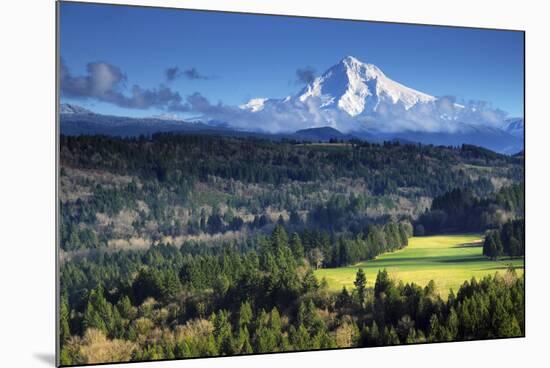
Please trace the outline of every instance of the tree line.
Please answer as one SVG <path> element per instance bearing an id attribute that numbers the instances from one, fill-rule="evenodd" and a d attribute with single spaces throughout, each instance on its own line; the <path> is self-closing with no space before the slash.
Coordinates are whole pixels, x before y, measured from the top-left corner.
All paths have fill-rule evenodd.
<path id="1" fill-rule="evenodd" d="M 291 181 L 307 182 L 345 177 L 363 177 L 375 195 L 395 193 L 399 187 L 416 187 L 422 189 L 423 194 L 432 196 L 441 194 L 455 187 L 476 186 L 476 182 L 471 180 L 463 170 L 450 170 L 451 166 L 461 163 L 474 165 L 479 164 L 490 166 L 509 165 L 517 169 L 507 174 L 512 180 L 522 180 L 522 161 L 517 158 L 498 154 L 477 147 L 465 145 L 459 148 L 395 143 L 379 144 L 357 141 L 336 150 L 312 147 L 286 142 L 276 142 L 258 139 L 160 133 L 148 138 L 120 138 L 101 136 L 60 136 L 61 163 L 73 167 L 102 169 L 119 174 L 137 175 L 148 180 L 156 180 L 162 183 L 178 184 L 197 180 L 205 182 L 210 175 L 245 182 L 280 184 Z M 480 182 L 480 189 L 490 183 Z"/>
<path id="2" fill-rule="evenodd" d="M 448 232 L 464 232 L 485 231 L 486 229 L 497 228 L 505 222 L 509 214 L 516 218 L 522 218 L 524 214 L 524 184 L 520 183 L 504 187 L 496 192 L 484 197 L 476 196 L 471 189 L 456 188 L 433 199 L 431 208 L 421 215 L 415 223 L 415 233 L 419 235 L 443 233 Z"/>
<path id="3" fill-rule="evenodd" d="M 518 220 L 509 220 L 497 230 L 491 230 L 486 233 L 483 245 L 483 254 L 492 259 L 496 259 L 503 256 L 515 257 L 524 256 L 525 254 L 525 222 L 522 218 Z"/>

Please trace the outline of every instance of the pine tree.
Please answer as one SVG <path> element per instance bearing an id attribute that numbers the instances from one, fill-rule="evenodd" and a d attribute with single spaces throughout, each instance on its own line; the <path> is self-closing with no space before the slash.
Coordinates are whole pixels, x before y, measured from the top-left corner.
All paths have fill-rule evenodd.
<path id="1" fill-rule="evenodd" d="M 356 274 L 356 279 L 354 282 L 359 300 L 360 306 L 363 307 L 366 293 L 366 287 L 367 283 L 366 276 L 362 268 L 359 268 Z"/>
<path id="2" fill-rule="evenodd" d="M 239 319 L 238 324 L 240 329 L 249 327 L 253 317 L 253 314 L 251 306 L 249 302 L 245 301 L 246 302 L 242 302 L 239 311 Z"/>
<path id="3" fill-rule="evenodd" d="M 262 310 L 259 315 L 256 322 L 255 337 L 255 351 L 260 353 L 271 352 L 277 351 L 277 344 L 276 337 L 273 330 L 270 326 L 270 315 L 265 312 L 265 310 Z"/>
<path id="4" fill-rule="evenodd" d="M 301 241 L 300 237 L 297 233 L 293 233 L 290 240 L 290 246 L 294 255 L 295 259 L 299 260 L 303 258 L 304 258 L 304 248 Z"/>
<path id="5" fill-rule="evenodd" d="M 345 308 L 350 306 L 352 301 L 351 297 L 345 286 L 342 289 L 341 293 L 337 296 L 336 304 L 336 308 Z"/>
<path id="6" fill-rule="evenodd" d="M 297 329 L 292 325 L 289 330 L 290 340 L 293 349 L 298 350 L 307 350 L 311 348 L 311 339 L 308 331 L 303 324 L 299 324 Z"/>
<path id="7" fill-rule="evenodd" d="M 441 340 L 441 327 L 439 321 L 439 320 L 436 314 L 433 314 L 430 318 L 429 330 L 429 334 L 428 339 L 432 342 L 436 342 Z"/>
<path id="8" fill-rule="evenodd" d="M 278 224 L 273 231 L 271 235 L 271 243 L 274 248 L 280 248 L 288 246 L 288 236 L 283 226 L 279 224 Z"/>
<path id="9" fill-rule="evenodd" d="M 137 312 L 135 307 L 133 307 L 130 299 L 127 294 L 121 298 L 117 304 L 117 308 L 122 318 L 126 319 L 131 320 L 135 318 Z"/>
<path id="10" fill-rule="evenodd" d="M 103 287 L 99 286 L 98 288 L 91 291 L 88 298 L 88 302 L 84 313 L 83 324 L 85 330 L 92 328 L 102 331 L 105 335 L 109 335 L 112 330 L 113 320 L 113 307 L 105 298 L 103 292 Z"/>
<path id="11" fill-rule="evenodd" d="M 381 293 L 386 293 L 390 288 L 392 283 L 386 269 L 384 269 L 380 271 L 379 270 L 377 275 L 376 276 L 376 281 L 374 285 L 374 296 L 379 297 Z"/>
<path id="12" fill-rule="evenodd" d="M 520 243 L 515 237 L 511 237 L 509 241 L 509 255 L 513 257 L 521 255 L 521 247 Z"/>
<path id="13" fill-rule="evenodd" d="M 71 335 L 69 325 L 69 321 L 70 317 L 69 312 L 68 300 L 66 296 L 62 296 L 61 299 L 60 310 L 59 315 L 60 321 L 59 319 L 60 327 L 60 342 L 62 346 L 65 342 L 69 339 Z"/>
<path id="14" fill-rule="evenodd" d="M 308 269 L 306 273 L 302 282 L 302 284 L 303 292 L 306 293 L 311 291 L 315 291 L 319 288 L 319 284 L 312 270 L 313 269 Z"/>
<path id="15" fill-rule="evenodd" d="M 453 341 L 457 339 L 459 328 L 459 321 L 458 316 L 453 306 L 451 309 L 448 317 L 446 323 L 446 328 L 448 332 L 449 336 L 449 341 Z"/>
<path id="16" fill-rule="evenodd" d="M 246 326 L 245 326 L 239 330 L 239 338 L 240 348 L 239 352 L 242 354 L 249 354 L 253 353 L 253 350 L 252 346 L 250 342 L 250 337 L 249 332 Z"/>
<path id="17" fill-rule="evenodd" d="M 382 342 L 380 338 L 380 335 L 378 326 L 374 320 L 373 323 L 370 329 L 368 338 L 371 345 L 376 345 L 378 346 L 382 344 Z"/>
<path id="18" fill-rule="evenodd" d="M 164 300 L 169 300 L 175 298 L 181 290 L 181 284 L 179 278 L 174 270 L 168 270 L 163 273 L 164 277 L 162 288 L 162 296 Z"/>
<path id="19" fill-rule="evenodd" d="M 304 302 L 300 303 L 298 310 L 298 324 L 303 326 L 307 329 L 310 334 L 314 335 L 325 327 L 323 320 L 319 316 L 317 312 L 316 308 L 312 300 L 307 301 L 309 302 Z"/>
<path id="20" fill-rule="evenodd" d="M 229 316 L 227 311 L 223 310 L 219 310 L 217 314 L 215 315 L 213 324 L 214 326 L 214 337 L 215 335 L 217 345 L 221 354 L 231 354 L 234 352 L 233 345 L 231 329 L 231 325 L 229 321 Z"/>
<path id="21" fill-rule="evenodd" d="M 384 345 L 396 345 L 400 344 L 399 336 L 393 326 L 388 329 L 386 326 L 384 329 Z"/>

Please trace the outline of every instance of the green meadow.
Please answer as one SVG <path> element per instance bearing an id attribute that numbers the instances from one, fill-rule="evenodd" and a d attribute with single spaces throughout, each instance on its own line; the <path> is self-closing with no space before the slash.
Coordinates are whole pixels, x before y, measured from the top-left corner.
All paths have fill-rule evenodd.
<path id="1" fill-rule="evenodd" d="M 413 237 L 409 239 L 409 245 L 403 249 L 394 252 L 381 255 L 372 260 L 345 267 L 321 269 L 315 271 L 319 279 L 326 278 L 330 289 L 336 291 L 342 290 L 343 285 L 352 290 L 356 272 L 361 267 L 366 273 L 368 286 L 374 286 L 377 272 L 385 268 L 392 277 L 407 283 L 413 282 L 423 286 L 433 279 L 442 297 L 447 297 L 450 288 L 456 292 L 465 280 L 475 277 L 479 279 L 486 275 L 493 274 L 497 272 L 504 273 L 511 264 L 516 268 L 518 275 L 523 274 L 524 262 L 523 258 L 517 259 L 504 258 L 497 261 L 492 261 L 482 255 L 482 235 L 476 234 L 462 234 L 460 235 L 448 235 Z"/>

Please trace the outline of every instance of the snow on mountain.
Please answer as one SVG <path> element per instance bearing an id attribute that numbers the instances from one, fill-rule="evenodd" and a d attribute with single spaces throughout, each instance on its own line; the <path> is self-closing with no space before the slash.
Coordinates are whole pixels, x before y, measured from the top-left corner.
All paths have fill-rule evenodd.
<path id="1" fill-rule="evenodd" d="M 399 104 L 407 110 L 418 103 L 434 102 L 435 97 L 412 89 L 402 85 L 388 78 L 379 68 L 372 64 L 366 64 L 351 56 L 347 56 L 321 76 L 316 78 L 312 83 L 307 85 L 297 98 L 303 103 L 312 98 L 319 98 L 322 102 L 321 107 L 331 107 L 335 106 L 351 116 L 355 116 L 365 113 L 375 112 L 382 103 Z"/>
<path id="2" fill-rule="evenodd" d="M 63 103 L 64 104 L 60 104 L 60 114 L 93 114 L 93 112 L 78 105 L 73 104 Z"/>
<path id="3" fill-rule="evenodd" d="M 252 112 L 262 111 L 264 107 L 264 103 L 269 99 L 265 98 L 255 98 L 250 100 L 245 104 L 239 105 L 239 109 L 240 108 L 244 110 L 248 110 Z"/>
<path id="4" fill-rule="evenodd" d="M 150 117 L 153 119 L 155 119 L 167 121 L 183 121 L 183 119 L 177 114 L 167 113 L 163 113 L 165 114 L 154 115 Z"/>
<path id="5" fill-rule="evenodd" d="M 231 127 L 277 133 L 327 126 L 345 133 L 368 137 L 403 138 L 435 144 L 455 144 L 460 142 L 477 144 L 487 141 L 486 146 L 501 152 L 512 152 L 523 146 L 523 119 L 507 119 L 506 112 L 492 107 L 489 103 L 478 101 L 459 103 L 451 96 L 433 96 L 408 87 L 393 80 L 375 65 L 363 62 L 352 56 L 347 56 L 316 78 L 297 93 L 283 99 L 265 98 L 256 98 L 239 106 L 240 113 L 236 113 L 225 119 Z"/>
<path id="6" fill-rule="evenodd" d="M 238 107 L 242 112 L 253 113 L 248 116 L 241 114 L 228 124 L 246 128 L 280 132 L 324 126 L 329 126 L 344 132 L 362 131 L 391 132 L 440 132 L 451 133 L 471 131 L 470 127 L 496 127 L 516 137 L 523 133 L 522 124 L 514 120 L 515 124 L 509 123 L 504 127 L 505 113 L 483 102 L 458 103 L 453 97 L 436 97 L 403 85 L 391 79 L 379 68 L 373 64 L 365 63 L 352 56 L 347 56 L 312 81 L 296 94 L 282 99 L 256 98 Z"/>
<path id="7" fill-rule="evenodd" d="M 281 100 L 277 99 L 257 98 L 251 99 L 248 103 L 238 106 L 242 109 L 254 112 L 262 111 L 267 104 L 277 105 L 290 104 L 297 106 L 301 104 L 307 106 L 313 103 L 323 110 L 332 109 L 346 113 L 349 117 L 356 117 L 362 115 L 368 115 L 376 112 L 384 105 L 391 105 L 408 110 L 418 104 L 434 102 L 436 98 L 425 93 L 420 92 L 389 79 L 376 65 L 363 63 L 352 56 L 347 56 L 305 87 L 297 94 Z"/>
<path id="8" fill-rule="evenodd" d="M 523 138 L 524 134 L 524 119 L 522 118 L 510 118 L 505 120 L 502 126 L 502 129 L 510 134 L 514 136 Z"/>

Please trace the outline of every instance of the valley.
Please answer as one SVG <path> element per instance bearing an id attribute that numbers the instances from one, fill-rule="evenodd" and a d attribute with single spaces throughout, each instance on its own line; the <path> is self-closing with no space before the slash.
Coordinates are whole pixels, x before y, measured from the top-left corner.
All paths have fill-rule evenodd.
<path id="1" fill-rule="evenodd" d="M 101 361 L 146 360 L 410 343 L 486 338 L 502 330 L 501 337 L 523 335 L 523 292 L 524 217 L 523 156 L 507 156 L 477 146 L 439 147 L 396 141 L 373 143 L 357 140 L 275 140 L 256 137 L 179 132 L 127 138 L 97 135 L 60 136 L 60 219 L 61 355 L 63 364 L 93 362 L 98 345 L 105 351 Z M 481 328 L 468 319 L 473 312 L 486 324 L 498 306 L 502 318 Z M 481 249 L 480 242 L 487 229 L 491 235 Z M 507 304 L 493 295 L 506 295 Z M 457 298 L 449 298 L 451 288 Z M 473 235 L 447 235 L 451 232 Z"/>
<path id="2" fill-rule="evenodd" d="M 524 262 L 522 258 L 502 258 L 495 262 L 488 259 L 482 253 L 483 234 L 455 234 L 451 235 L 441 235 L 410 238 L 408 246 L 394 252 L 383 254 L 371 260 L 339 268 L 328 268 L 316 270 L 315 274 L 320 279 L 326 279 L 331 290 L 340 291 L 344 286 L 352 290 L 358 268 L 364 269 L 367 279 L 367 285 L 374 286 L 377 273 L 385 269 L 396 282 L 408 283 L 413 282 L 423 287 L 427 286 L 430 281 L 434 280 L 436 292 L 446 298 L 451 289 L 456 293 L 465 281 L 469 281 L 472 278 L 481 279 L 496 272 L 505 275 L 509 267 L 513 267 L 518 275 L 523 275 Z"/>

